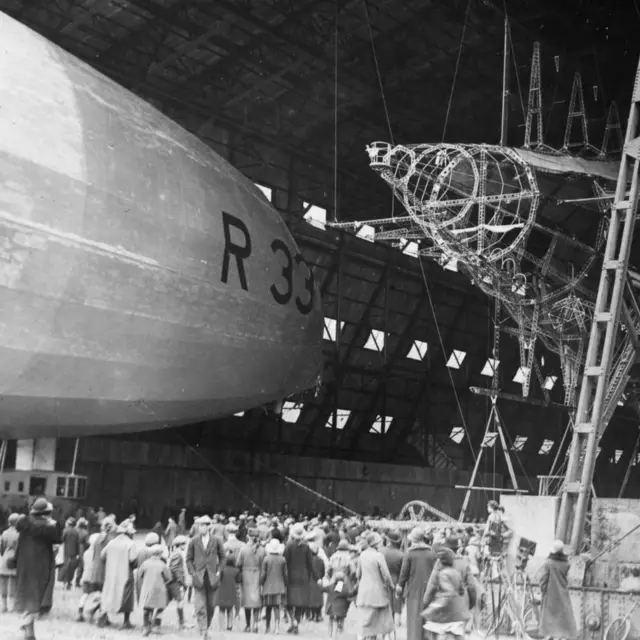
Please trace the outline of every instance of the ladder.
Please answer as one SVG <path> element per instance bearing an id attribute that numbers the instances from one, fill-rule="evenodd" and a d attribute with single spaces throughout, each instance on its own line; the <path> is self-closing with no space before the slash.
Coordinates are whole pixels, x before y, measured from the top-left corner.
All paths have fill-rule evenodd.
<path id="1" fill-rule="evenodd" d="M 606 423 L 602 420 L 612 413 L 622 395 L 635 354 L 635 343 L 638 339 L 633 330 L 638 318 L 628 318 L 630 312 L 625 308 L 626 332 L 622 338 L 620 348 L 615 348 L 616 337 L 620 337 L 620 318 L 627 281 L 628 264 L 638 206 L 638 187 L 640 159 L 640 63 L 636 74 L 626 135 L 608 231 L 607 241 L 585 363 L 565 483 L 563 487 L 557 532 L 557 537 L 566 541 L 572 512 L 573 521 L 569 543 L 574 554 L 579 552 L 585 523 L 599 441 Z"/>

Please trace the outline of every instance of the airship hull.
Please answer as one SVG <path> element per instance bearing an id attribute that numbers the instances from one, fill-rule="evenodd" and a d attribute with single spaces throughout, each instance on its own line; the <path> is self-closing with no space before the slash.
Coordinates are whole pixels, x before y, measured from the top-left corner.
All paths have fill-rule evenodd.
<path id="1" fill-rule="evenodd" d="M 0 72 L 2 115 L 0 122 L 0 352 L 0 437 L 71 435 L 132 431 L 209 419 L 282 398 L 313 385 L 322 369 L 322 313 L 313 277 L 282 220 L 254 185 L 204 144 L 143 101 L 20 24 L 4 16 Z"/>

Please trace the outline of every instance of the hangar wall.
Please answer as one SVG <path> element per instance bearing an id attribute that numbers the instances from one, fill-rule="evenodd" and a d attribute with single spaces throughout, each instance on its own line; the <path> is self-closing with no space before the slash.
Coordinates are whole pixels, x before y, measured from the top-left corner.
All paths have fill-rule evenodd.
<path id="1" fill-rule="evenodd" d="M 248 509 L 255 505 L 267 511 L 281 511 L 285 502 L 292 511 L 331 511 L 333 507 L 330 503 L 284 479 L 281 473 L 349 508 L 364 513 L 370 512 L 376 506 L 383 512 L 397 513 L 404 504 L 412 500 L 424 500 L 446 513 L 458 514 L 465 493 L 454 485 L 469 483 L 469 472 L 394 465 L 224 450 L 191 449 L 177 445 L 135 442 L 104 438 L 88 438 L 81 442 L 76 472 L 89 476 L 88 503 L 123 515 L 131 510 L 137 510 L 140 525 L 144 527 L 183 505 L 210 511 L 226 509 Z M 486 497 L 483 491 L 473 491 L 469 517 L 484 517 Z M 490 486 L 493 478 L 488 475 L 476 483 Z M 496 486 L 502 486 L 502 476 L 496 476 Z"/>

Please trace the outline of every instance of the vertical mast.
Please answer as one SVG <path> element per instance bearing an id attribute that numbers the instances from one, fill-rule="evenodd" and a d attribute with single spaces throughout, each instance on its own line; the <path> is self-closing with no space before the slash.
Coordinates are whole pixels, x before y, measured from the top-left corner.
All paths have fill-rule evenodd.
<path id="1" fill-rule="evenodd" d="M 510 51 L 510 30 L 508 18 L 505 15 L 504 26 L 503 70 L 502 99 L 501 129 L 500 146 L 507 146 L 508 117 L 509 89 L 509 73 L 510 67 L 509 63 Z"/>

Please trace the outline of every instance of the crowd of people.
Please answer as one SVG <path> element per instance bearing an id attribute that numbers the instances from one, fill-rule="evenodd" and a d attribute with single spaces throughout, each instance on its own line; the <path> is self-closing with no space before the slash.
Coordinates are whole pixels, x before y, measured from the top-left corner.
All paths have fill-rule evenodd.
<path id="1" fill-rule="evenodd" d="M 122 628 L 132 629 L 130 617 L 137 604 L 143 616 L 142 635 L 162 627 L 162 613 L 175 602 L 179 627 L 195 627 L 202 640 L 209 638 L 216 609 L 220 629 L 231 631 L 239 618 L 244 618 L 244 632 L 279 632 L 283 621 L 288 634 L 298 635 L 302 620 L 321 621 L 326 618 L 332 638 L 343 631 L 348 612 L 353 609 L 360 638 L 392 635 L 406 606 L 407 640 L 423 640 L 424 633 L 463 636 L 484 600 L 479 576 L 484 557 L 494 549 L 498 538 L 503 545 L 508 528 L 498 503 L 490 503 L 487 523 L 482 526 L 419 526 L 404 535 L 392 527 L 381 534 L 364 519 L 338 516 L 306 518 L 243 514 L 237 516 L 201 515 L 188 525 L 184 512 L 161 530 L 149 532 L 141 545 L 135 541 L 135 516 L 130 516 L 117 524 L 115 516 L 103 515 L 96 531 L 87 520 L 68 518 L 62 531 L 51 517 L 51 505 L 44 499 L 37 499 L 28 515 L 11 514 L 8 528 L 0 537 L 0 583 L 3 613 L 11 609 L 22 614 L 21 626 L 26 640 L 34 640 L 36 617 L 52 607 L 54 573 L 67 590 L 80 587 L 76 620 L 103 627 L 115 624 L 118 616 L 122 616 Z M 185 619 L 185 602 L 193 602 L 194 620 Z"/>

